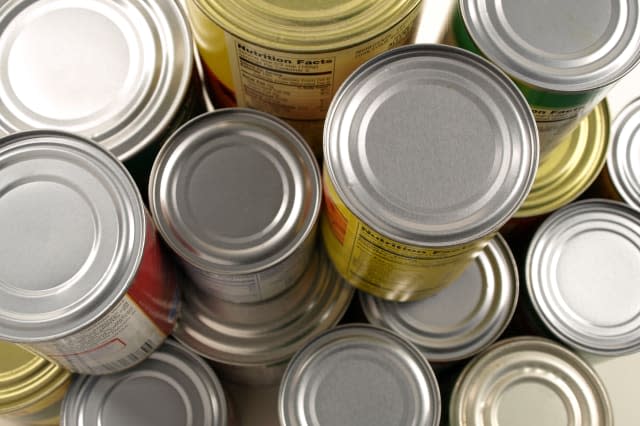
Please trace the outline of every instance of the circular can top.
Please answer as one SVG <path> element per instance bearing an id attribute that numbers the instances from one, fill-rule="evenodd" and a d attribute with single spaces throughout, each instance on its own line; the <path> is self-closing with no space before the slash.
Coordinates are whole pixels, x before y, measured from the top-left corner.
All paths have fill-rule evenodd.
<path id="1" fill-rule="evenodd" d="M 625 107 L 617 116 L 613 124 L 612 137 L 607 159 L 609 174 L 617 191 L 625 202 L 637 209 L 640 210 L 640 97 Z"/>
<path id="2" fill-rule="evenodd" d="M 101 316 L 123 296 L 137 272 L 144 249 L 147 221 L 141 197 L 132 179 L 122 164 L 104 149 L 88 140 L 69 134 L 51 131 L 31 131 L 0 138 L 0 257 L 3 261 L 0 267 L 0 338 L 23 343 L 51 340 L 71 334 Z"/>
<path id="3" fill-rule="evenodd" d="M 439 424 L 441 407 L 440 394 L 435 376 L 431 368 L 420 352 L 411 344 L 390 331 L 367 325 L 349 325 L 335 328 L 315 338 L 296 354 L 289 364 L 281 383 L 278 405 L 280 421 L 283 426 L 317 425 L 386 426 L 393 424 L 412 426 L 434 426 Z"/>
<path id="4" fill-rule="evenodd" d="M 190 121 L 173 134 L 163 147 L 155 160 L 151 174 L 149 188 L 150 207 L 160 232 L 170 247 L 186 262 L 202 270 L 224 274 L 241 274 L 261 271 L 279 263 L 294 252 L 314 229 L 321 205 L 321 183 L 318 165 L 310 149 L 299 134 L 284 122 L 270 115 L 250 109 L 230 108 L 204 114 Z"/>
<path id="5" fill-rule="evenodd" d="M 538 161 L 537 129 L 529 106 L 515 85 L 499 70 L 481 57 L 460 49 L 441 45 L 412 45 L 392 50 L 367 62 L 348 78 L 332 101 L 325 125 L 324 145 L 326 169 L 338 194 L 347 207 L 365 223 L 388 238 L 408 244 L 431 247 L 451 246 L 471 242 L 497 231 L 521 205 L 533 182 Z"/>
<path id="6" fill-rule="evenodd" d="M 640 5 L 638 0 L 550 0 L 540 1 L 518 0 L 505 1 L 483 0 L 460 0 L 460 9 L 466 28 L 474 42 L 483 54 L 508 74 L 532 86 L 558 92 L 576 92 L 592 90 L 609 85 L 631 70 L 640 59 Z"/>
<path id="7" fill-rule="evenodd" d="M 621 203 L 603 200 L 587 200 L 572 204 L 556 212 L 545 221 L 536 232 L 527 253 L 526 266 L 527 289 L 533 305 L 541 319 L 552 332 L 566 344 L 585 351 L 605 355 L 619 355 L 640 350 L 640 222 L 640 213 Z"/>
<path id="8" fill-rule="evenodd" d="M 122 160 L 128 159 L 149 144 L 163 132 L 178 113 L 189 88 L 193 64 L 193 46 L 189 25 L 177 1 L 131 0 L 7 0 L 0 7 L 0 136 L 26 130 L 49 128 L 72 132 L 94 140 Z"/>
<path id="9" fill-rule="evenodd" d="M 61 410 L 61 426 L 131 425 L 146 426 L 198 426 L 203 425 L 226 426 L 228 414 L 226 398 L 220 382 L 209 366 L 201 359 L 175 342 L 168 339 L 165 344 L 142 363 L 127 371 L 103 376 L 77 376 L 64 399 Z"/>
<path id="10" fill-rule="evenodd" d="M 525 426 L 578 424 L 585 425 L 611 426 L 613 422 L 611 408 L 607 394 L 600 380 L 590 367 L 576 355 L 559 345 L 546 339 L 530 337 L 518 337 L 498 342 L 470 362 L 460 375 L 452 393 L 449 412 L 451 425 L 506 426 L 518 425 Z"/>
<path id="11" fill-rule="evenodd" d="M 518 278 L 516 265 L 510 250 L 503 238 L 498 235 L 493 239 L 466 269 L 461 277 L 434 295 L 416 302 L 403 303 L 391 302 L 360 292 L 360 301 L 366 317 L 372 324 L 391 329 L 417 346 L 430 362 L 450 362 L 470 357 L 495 341 L 505 329 L 514 313 L 518 294 Z"/>

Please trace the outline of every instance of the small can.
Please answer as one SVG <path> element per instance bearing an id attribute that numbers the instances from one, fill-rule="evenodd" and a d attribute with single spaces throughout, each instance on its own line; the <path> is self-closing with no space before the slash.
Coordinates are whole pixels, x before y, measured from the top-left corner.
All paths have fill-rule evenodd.
<path id="1" fill-rule="evenodd" d="M 0 139 L 0 256 L 4 260 L 0 272 L 0 339 L 16 342 L 74 372 L 89 374 L 105 374 L 128 368 L 141 361 L 161 344 L 174 327 L 178 305 L 178 295 L 172 264 L 167 263 L 152 221 L 143 205 L 140 194 L 124 166 L 106 150 L 87 139 L 65 133 L 52 131 L 28 131 Z"/>
<path id="2" fill-rule="evenodd" d="M 597 375 L 581 358 L 558 344 L 546 339 L 525 336 L 500 341 L 472 360 L 462 372 L 453 390 L 449 407 L 450 426 L 488 426 L 526 424 L 546 425 L 561 424 L 612 426 L 613 422 L 611 406 L 605 388 Z"/>
<path id="3" fill-rule="evenodd" d="M 613 84 L 631 70 L 640 60 L 640 3 L 636 0 L 592 0 L 557 2 L 523 1 L 513 2 L 498 2 L 491 0 L 460 0 L 451 25 L 451 38 L 455 44 L 485 56 L 515 80 L 531 105 L 539 130 L 541 164 L 552 151 L 603 99 Z"/>
<path id="4" fill-rule="evenodd" d="M 230 425 L 228 404 L 221 384 L 216 375 L 206 363 L 197 356 L 172 340 L 167 340 L 165 344 L 141 364 L 128 371 L 102 376 L 79 376 L 74 379 L 63 402 L 61 413 L 61 426 L 127 425 L 154 426 L 197 425 L 225 426 Z"/>
<path id="5" fill-rule="evenodd" d="M 640 213 L 627 205 L 613 201 L 593 199 L 571 204 L 553 214 L 538 228 L 527 253 L 525 270 L 527 291 L 535 312 L 551 333 L 565 344 L 583 351 L 608 356 L 615 356 L 640 350 L 640 293 L 638 284 L 640 275 Z"/>
<path id="6" fill-rule="evenodd" d="M 414 45 L 395 49 L 379 56 L 362 66 L 345 83 L 334 99 L 326 120 L 324 186 L 325 209 L 321 219 L 321 232 L 330 257 L 338 270 L 354 286 L 375 296 L 394 301 L 406 301 L 424 298 L 455 280 L 524 201 L 534 179 L 538 156 L 537 131 L 529 107 L 515 85 L 493 65 L 479 56 L 457 48 L 439 45 Z"/>
<path id="7" fill-rule="evenodd" d="M 318 165 L 311 151 L 299 134 L 284 122 L 268 114 L 249 109 L 229 108 L 202 115 L 190 121 L 171 136 L 158 155 L 152 169 L 149 190 L 150 207 L 160 232 L 183 266 L 188 276 L 203 290 L 225 300 L 236 303 L 251 303 L 267 300 L 291 287 L 303 273 L 313 251 L 321 202 L 321 179 Z"/>
<path id="8" fill-rule="evenodd" d="M 411 344 L 388 330 L 367 325 L 344 325 L 324 333 L 313 340 L 297 353 L 290 363 L 282 380 L 278 402 L 279 419 L 282 426 L 296 426 L 317 425 L 384 426 L 391 425 L 434 426 L 439 425 L 441 405 L 440 394 L 435 376 L 429 364 L 418 350 Z"/>
<path id="9" fill-rule="evenodd" d="M 71 373 L 52 363 L 12 343 L 0 341 L 0 417 L 20 424 L 41 425 L 58 425 L 60 405 L 71 380 Z"/>

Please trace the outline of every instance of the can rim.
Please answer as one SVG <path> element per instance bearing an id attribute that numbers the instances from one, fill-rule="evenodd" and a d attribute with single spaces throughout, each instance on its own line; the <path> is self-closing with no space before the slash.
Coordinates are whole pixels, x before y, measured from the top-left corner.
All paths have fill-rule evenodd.
<path id="1" fill-rule="evenodd" d="M 635 136 L 640 129 L 640 97 L 628 103 L 616 117 L 612 125 L 612 137 L 607 155 L 608 171 L 615 189 L 624 201 L 640 211 L 640 162 L 634 161 L 634 146 L 640 146 L 640 138 Z"/>

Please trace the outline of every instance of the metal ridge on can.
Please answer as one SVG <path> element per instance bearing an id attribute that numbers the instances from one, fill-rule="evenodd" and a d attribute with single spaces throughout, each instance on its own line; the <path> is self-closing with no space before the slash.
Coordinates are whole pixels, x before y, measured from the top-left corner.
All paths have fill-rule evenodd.
<path id="1" fill-rule="evenodd" d="M 525 270 L 527 290 L 534 309 L 550 331 L 565 344 L 584 351 L 609 356 L 620 355 L 640 350 L 640 293 L 637 285 L 640 274 L 640 213 L 627 205 L 613 201 L 594 199 L 570 204 L 547 218 L 534 235 L 527 253 Z"/>
<path id="2" fill-rule="evenodd" d="M 607 159 L 608 165 L 608 171 L 616 191 L 624 201 L 640 211 L 640 136 L 640 97 L 630 103 L 617 115 L 612 127 L 612 136 Z"/>

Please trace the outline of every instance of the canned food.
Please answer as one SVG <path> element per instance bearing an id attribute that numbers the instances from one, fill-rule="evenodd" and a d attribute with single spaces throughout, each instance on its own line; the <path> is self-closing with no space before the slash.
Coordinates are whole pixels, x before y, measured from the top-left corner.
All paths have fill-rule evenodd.
<path id="1" fill-rule="evenodd" d="M 23 424 L 38 425 L 58 425 L 60 405 L 71 379 L 71 374 L 60 367 L 23 349 L 17 345 L 6 342 L 0 341 L 0 417 Z"/>
<path id="2" fill-rule="evenodd" d="M 217 107 L 244 106 L 266 111 L 287 120 L 302 133 L 318 155 L 322 151 L 322 123 L 332 98 L 340 85 L 357 66 L 381 52 L 412 41 L 417 24 L 421 0 L 334 0 L 319 2 L 237 0 L 187 0 L 187 6 L 209 84 Z"/>
<path id="3" fill-rule="evenodd" d="M 315 245 L 316 225 L 321 203 L 321 184 L 319 168 L 311 151 L 297 132 L 280 120 L 265 113 L 247 109 L 224 109 L 197 117 L 174 133 L 163 147 L 153 166 L 149 189 L 150 208 L 162 236 L 177 255 L 189 276 L 201 289 L 229 302 L 244 303 L 263 301 L 275 296 L 293 285 L 305 270 Z"/>
<path id="4" fill-rule="evenodd" d="M 605 96 L 613 84 L 633 68 L 640 60 L 640 3 L 636 0 L 599 0 L 552 2 L 525 1 L 498 2 L 491 0 L 459 0 L 459 8 L 453 19 L 452 28 L 454 43 L 460 46 L 484 55 L 514 79 L 531 105 L 538 127 L 540 138 L 540 157 L 542 163 L 554 149 Z"/>
<path id="5" fill-rule="evenodd" d="M 319 251 L 313 258 L 304 274 L 294 286 L 280 295 L 265 302 L 252 304 L 235 304 L 201 293 L 195 288 L 187 288 L 185 296 L 185 307 L 183 315 L 174 336 L 186 346 L 208 359 L 213 361 L 216 369 L 222 377 L 239 383 L 262 384 L 278 383 L 289 360 L 297 350 L 315 335 L 336 325 L 346 310 L 352 297 L 353 290 L 336 272 L 323 252 Z"/>
<path id="6" fill-rule="evenodd" d="M 526 276 L 527 290 L 535 311 L 549 330 L 564 343 L 578 349 L 603 355 L 613 356 L 640 350 L 640 292 L 637 284 L 640 273 L 640 213 L 621 203 L 603 200 L 588 200 L 572 204 L 556 212 L 541 225 L 531 242 L 526 261 Z"/>
<path id="7" fill-rule="evenodd" d="M 388 300 L 403 301 L 424 298 L 456 279 L 523 202 L 533 182 L 538 159 L 538 145 L 535 124 L 528 105 L 514 84 L 501 72 L 485 60 L 464 50 L 442 45 L 415 45 L 398 48 L 381 55 L 364 65 L 346 81 L 332 103 L 326 122 L 324 183 L 325 209 L 321 221 L 322 235 L 332 261 L 351 284 L 366 292 Z"/>
<path id="8" fill-rule="evenodd" d="M 470 357 L 495 341 L 506 328 L 515 310 L 518 293 L 518 278 L 516 265 L 512 255 L 505 241 L 498 234 L 465 270 L 462 276 L 450 285 L 432 296 L 416 302 L 405 303 L 389 302 L 360 292 L 360 301 L 366 317 L 372 324 L 390 329 L 416 345 L 431 363 L 448 363 Z"/>
<path id="9" fill-rule="evenodd" d="M 414 346 L 390 331 L 366 325 L 350 325 L 338 327 L 317 337 L 297 353 L 288 366 L 281 384 L 278 405 L 281 426 L 328 425 L 370 426 L 379 425 L 435 426 L 439 424 L 440 414 L 440 396 L 436 379 L 429 364 Z"/>
<path id="10" fill-rule="evenodd" d="M 203 360 L 171 340 L 167 340 L 165 344 L 144 362 L 130 370 L 106 376 L 78 376 L 73 382 L 63 402 L 61 414 L 61 426 L 124 425 L 157 426 L 198 425 L 225 426 L 229 424 L 227 403 L 223 389 L 216 375 Z"/>
<path id="11" fill-rule="evenodd" d="M 159 239 L 133 180 L 119 161 L 98 145 L 80 137 L 53 131 L 32 131 L 20 133 L 0 139 L 0 254 L 4 262 L 0 272 L 0 339 L 19 343 L 75 372 L 90 374 L 105 374 L 128 368 L 141 361 L 163 342 L 174 326 L 178 301 L 172 266 L 164 259 Z"/>
<path id="12" fill-rule="evenodd" d="M 545 339 L 530 337 L 520 337 L 500 341 L 470 362 L 459 377 L 452 394 L 449 410 L 451 426 L 469 425 L 480 426 L 508 426 L 518 424 L 544 425 L 563 424 L 613 426 L 611 406 L 606 392 L 600 380 L 593 370 L 575 354 L 557 344 Z"/>

